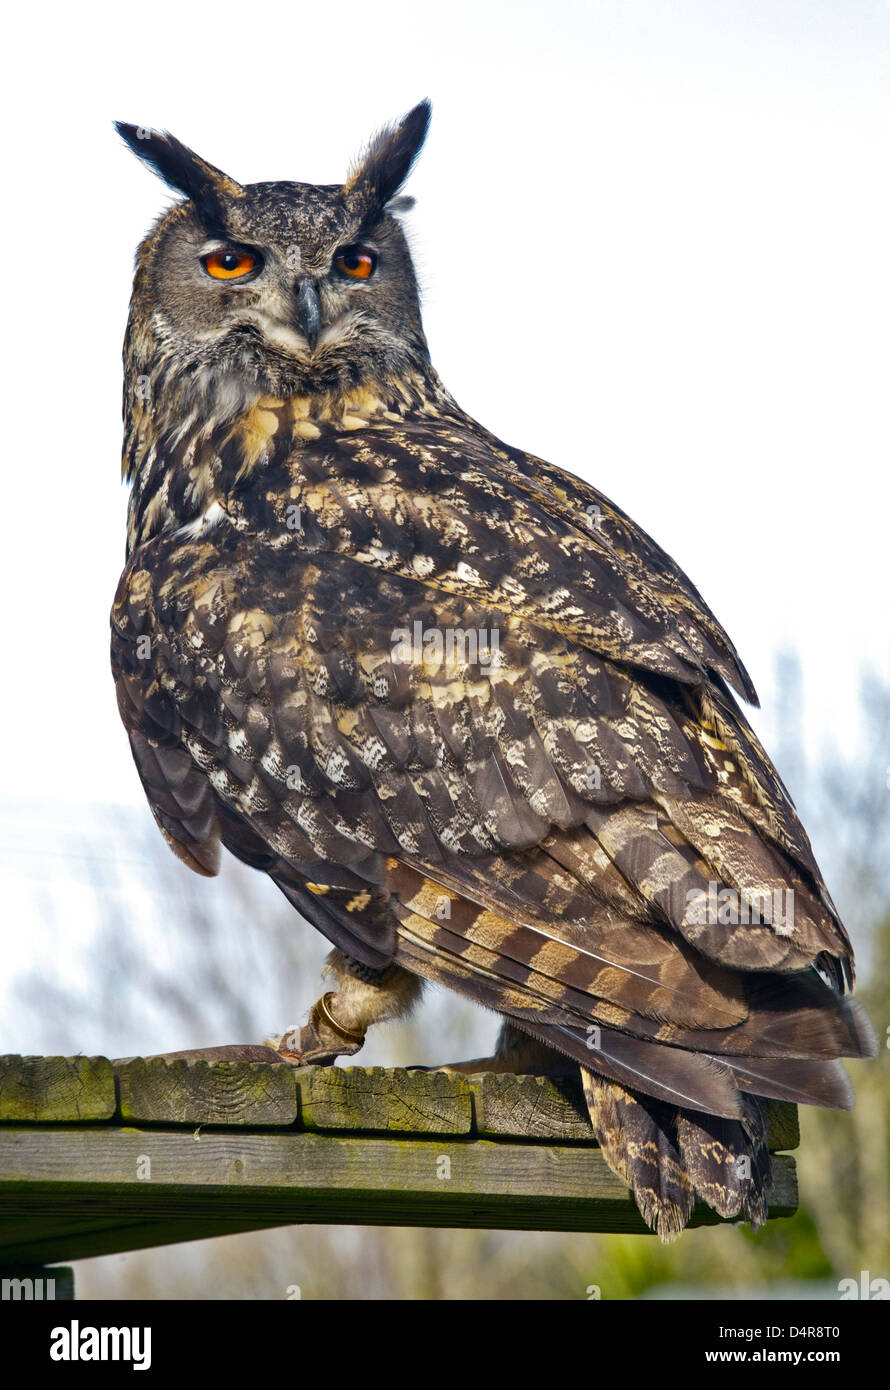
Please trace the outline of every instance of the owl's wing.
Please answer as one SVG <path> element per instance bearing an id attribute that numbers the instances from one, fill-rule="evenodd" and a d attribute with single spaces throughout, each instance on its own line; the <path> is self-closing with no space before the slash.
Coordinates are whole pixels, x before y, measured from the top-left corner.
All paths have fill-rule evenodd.
<path id="1" fill-rule="evenodd" d="M 549 514 L 560 519 L 565 525 L 577 530 L 583 517 L 583 528 L 608 547 L 637 585 L 642 585 L 674 619 L 697 656 L 756 707 L 759 703 L 753 683 L 730 639 L 694 585 L 671 557 L 616 504 L 577 476 L 504 443 L 474 423 L 475 430 L 499 464 L 507 466 L 508 476 Z"/>
<path id="2" fill-rule="evenodd" d="M 113 610 L 113 655 L 121 708 L 150 802 L 165 833 L 192 866 L 212 873 L 216 840 L 269 874 L 309 920 L 351 955 L 374 966 L 395 959 L 504 1013 L 541 1038 L 624 1085 L 713 1114 L 738 1115 L 737 1088 L 843 1105 L 848 1093 L 830 1060 L 871 1046 L 862 1017 L 832 989 L 850 969 L 850 945 L 824 893 L 807 840 L 770 766 L 718 678 L 713 681 L 682 634 L 664 645 L 683 673 L 659 671 L 652 627 L 666 633 L 669 620 L 646 600 L 646 617 L 588 584 L 576 605 L 553 584 L 552 568 L 585 552 L 546 532 L 537 564 L 519 547 L 521 526 L 514 522 L 512 557 L 482 547 L 488 524 L 463 524 L 464 561 L 452 550 L 450 482 L 437 459 L 430 489 L 399 486 L 400 516 L 382 514 L 395 490 L 382 485 L 357 434 L 340 478 L 304 486 L 301 533 L 288 532 L 276 489 L 266 489 L 264 524 L 228 503 L 228 518 L 205 537 L 162 536 L 132 556 Z M 619 661 L 597 649 L 597 634 L 621 605 L 640 659 Z M 733 903 L 768 906 L 763 923 L 740 921 Z M 448 635 L 476 636 L 476 649 L 448 650 Z"/>
<path id="3" fill-rule="evenodd" d="M 290 486 L 267 498 L 261 520 L 277 528 L 285 524 L 284 508 L 301 507 L 304 546 L 348 554 L 387 573 L 397 573 L 529 619 L 617 661 L 695 684 L 703 678 L 730 685 L 756 704 L 756 692 L 729 639 L 688 578 L 660 548 L 619 509 L 580 479 L 497 441 L 472 422 L 407 420 L 335 436 L 280 461 Z M 247 493 L 232 502 L 254 526 L 259 521 L 257 496 Z M 286 419 L 279 430 L 286 456 L 288 432 Z"/>
<path id="4" fill-rule="evenodd" d="M 723 629 L 675 563 L 626 516 L 587 485 L 536 458 L 508 448 L 470 421 L 410 419 L 326 437 L 293 453 L 286 413 L 269 445 L 268 474 L 274 485 L 235 493 L 226 504 L 234 523 L 252 535 L 268 537 L 286 553 L 349 556 L 376 573 L 423 582 L 424 586 L 532 624 L 617 664 L 643 681 L 662 676 L 678 684 L 671 698 L 694 705 L 692 715 L 718 743 L 724 722 L 746 750 L 737 775 L 752 782 L 781 844 L 809 872 L 819 877 L 811 850 L 784 786 L 728 690 L 728 684 L 756 699 L 752 685 Z M 413 618 L 408 597 L 400 616 Z M 299 531 L 290 529 L 297 514 Z"/>

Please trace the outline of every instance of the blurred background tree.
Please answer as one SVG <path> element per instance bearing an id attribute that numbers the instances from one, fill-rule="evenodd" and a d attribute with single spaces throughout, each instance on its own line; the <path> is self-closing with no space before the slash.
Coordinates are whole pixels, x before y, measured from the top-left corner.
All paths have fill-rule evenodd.
<path id="1" fill-rule="evenodd" d="M 849 1064 L 858 1102 L 852 1114 L 801 1108 L 801 1211 L 753 1235 L 746 1226 L 690 1231 L 669 1248 L 648 1237 L 417 1229 L 293 1227 L 79 1262 L 76 1281 L 81 1298 L 283 1298 L 297 1284 L 304 1298 L 375 1299 L 584 1299 L 593 1284 L 605 1299 L 645 1297 L 837 1297 L 840 1278 L 890 1274 L 890 1055 L 884 1046 L 876 1062 Z M 265 879 L 230 861 L 214 883 L 195 878 L 168 852 L 147 813 L 99 807 L 75 826 L 6 805 L 5 855 L 37 967 L 17 978 L 6 1010 L 0 1050 L 57 1053 L 141 1054 L 223 1042 L 254 1041 L 301 1018 L 316 996 L 326 945 Z M 842 759 L 829 747 L 813 766 L 801 744 L 801 679 L 795 655 L 784 652 L 777 660 L 775 725 L 766 734 L 857 949 L 862 996 L 883 1044 L 890 1019 L 890 689 L 868 676 L 862 682 L 862 746 L 859 757 Z M 453 996 L 432 990 L 411 1022 L 378 1029 L 357 1061 L 367 1065 L 434 1063 L 489 1052 L 498 1028 L 496 1018 Z"/>

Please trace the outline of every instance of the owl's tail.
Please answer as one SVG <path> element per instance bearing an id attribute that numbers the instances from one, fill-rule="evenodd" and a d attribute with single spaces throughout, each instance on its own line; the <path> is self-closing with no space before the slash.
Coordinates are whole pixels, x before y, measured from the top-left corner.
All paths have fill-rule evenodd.
<path id="1" fill-rule="evenodd" d="M 762 1113 L 755 1097 L 742 1096 L 742 1114 L 738 1120 L 679 1110 L 662 1101 L 635 1092 L 582 1068 L 583 1086 L 592 1126 L 609 1167 L 630 1187 L 643 1218 L 665 1244 L 676 1238 L 683 1230 L 699 1197 L 724 1218 L 746 1220 L 755 1228 L 766 1222 L 771 1168 Z"/>

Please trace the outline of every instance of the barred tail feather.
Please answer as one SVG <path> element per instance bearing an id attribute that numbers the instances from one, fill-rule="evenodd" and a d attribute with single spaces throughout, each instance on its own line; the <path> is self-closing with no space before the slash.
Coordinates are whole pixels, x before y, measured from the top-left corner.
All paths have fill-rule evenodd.
<path id="1" fill-rule="evenodd" d="M 605 1158 L 611 1168 L 631 1189 L 642 1217 L 665 1244 L 674 1240 L 686 1226 L 694 1206 L 695 1191 L 678 1146 L 670 1109 L 661 1102 L 637 1096 L 620 1085 L 582 1069 L 583 1088 L 593 1129 Z"/>
<path id="2" fill-rule="evenodd" d="M 771 1169 L 762 1114 L 755 1098 L 743 1096 L 740 1120 L 679 1110 L 646 1096 L 636 1094 L 617 1083 L 582 1069 L 582 1083 L 592 1126 L 608 1165 L 631 1189 L 643 1219 L 665 1244 L 679 1236 L 690 1218 L 697 1196 L 725 1218 L 741 1217 L 757 1227 L 766 1220 Z"/>
<path id="3" fill-rule="evenodd" d="M 756 1229 L 767 1220 L 767 1193 L 771 1178 L 771 1166 L 762 1111 L 755 1097 L 745 1097 L 743 1119 L 733 1120 L 691 1112 L 679 1112 L 676 1117 L 677 1140 L 683 1164 L 697 1195 L 723 1218 L 744 1218 Z"/>

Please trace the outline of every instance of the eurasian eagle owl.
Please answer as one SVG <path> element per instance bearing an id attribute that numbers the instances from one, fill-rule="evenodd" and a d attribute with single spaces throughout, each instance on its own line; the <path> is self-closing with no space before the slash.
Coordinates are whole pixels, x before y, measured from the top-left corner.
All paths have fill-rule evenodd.
<path id="1" fill-rule="evenodd" d="M 632 1187 L 644 1218 L 666 1238 L 683 1227 L 698 1194 L 724 1216 L 764 1220 L 769 1167 L 758 1096 L 840 1107 L 852 1103 L 840 1057 L 875 1053 L 869 1022 L 851 1000 L 852 952 L 787 793 L 731 693 L 756 702 L 753 686 L 728 638 L 687 577 L 619 508 L 578 478 L 500 441 L 458 407 L 431 365 L 398 194 L 426 134 L 430 108 L 425 102 L 375 138 L 344 184 L 237 183 L 167 134 L 118 126 L 132 150 L 182 195 L 140 245 L 125 350 L 125 475 L 131 483 L 127 559 L 112 611 L 112 661 L 122 716 L 151 809 L 171 847 L 196 872 L 216 873 L 220 845 L 271 877 L 295 907 L 332 942 L 332 982 L 303 1027 L 274 1040 L 288 1060 L 328 1060 L 358 1051 L 370 1023 L 405 1013 L 429 979 L 496 1010 L 505 1019 L 497 1056 L 465 1067 L 538 1070 L 579 1066 L 593 1126 L 608 1162 Z"/>

